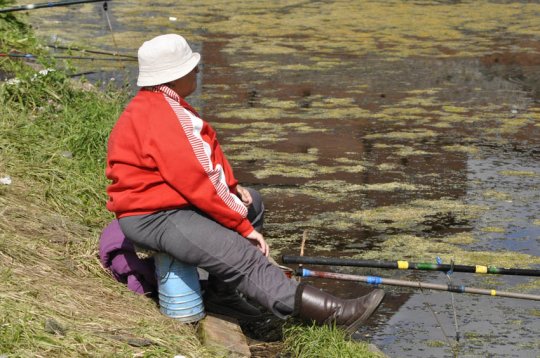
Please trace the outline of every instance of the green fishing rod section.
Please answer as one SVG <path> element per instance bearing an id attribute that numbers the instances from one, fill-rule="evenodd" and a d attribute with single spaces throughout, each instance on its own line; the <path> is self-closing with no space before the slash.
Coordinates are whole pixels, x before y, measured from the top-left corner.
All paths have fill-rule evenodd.
<path id="1" fill-rule="evenodd" d="M 376 276 L 363 276 L 321 271 L 316 271 L 304 268 L 298 268 L 295 275 L 302 277 L 311 277 L 333 279 L 362 282 L 374 285 L 389 285 L 407 287 L 421 289 L 426 289 L 459 293 L 465 293 L 504 297 L 540 301 L 540 295 L 529 294 L 500 291 L 493 289 L 484 289 L 448 284 L 438 284 L 423 282 L 392 279 L 388 279 Z"/>
<path id="2" fill-rule="evenodd" d="M 405 261 L 360 260 L 352 259 L 335 258 L 319 257 L 298 256 L 290 255 L 283 255 L 282 260 L 284 264 L 302 264 L 317 265 L 340 266 L 368 267 L 373 268 L 412 270 L 436 271 L 451 272 L 459 272 L 483 274 L 515 275 L 522 276 L 540 276 L 540 270 L 532 269 L 506 268 L 501 268 L 493 266 L 475 265 L 465 265 L 430 263 L 421 263 Z"/>
<path id="3" fill-rule="evenodd" d="M 0 13 L 5 13 L 19 11 L 25 11 L 43 8 L 46 8 L 62 6 L 67 6 L 79 4 L 111 1 L 109 0 L 70 0 L 68 1 L 63 1 L 53 2 L 41 3 L 22 5 L 14 6 L 12 7 L 0 8 Z"/>

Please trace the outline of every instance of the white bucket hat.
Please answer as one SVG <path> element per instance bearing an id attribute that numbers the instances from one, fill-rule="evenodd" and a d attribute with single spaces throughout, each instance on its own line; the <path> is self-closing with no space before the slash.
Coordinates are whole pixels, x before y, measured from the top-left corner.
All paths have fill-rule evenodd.
<path id="1" fill-rule="evenodd" d="M 166 34 L 154 38 L 143 43 L 138 52 L 139 73 L 137 83 L 140 87 L 157 85 L 167 83 L 183 77 L 193 70 L 200 60 L 200 54 L 192 51 L 187 42 L 182 36 L 174 34 Z"/>

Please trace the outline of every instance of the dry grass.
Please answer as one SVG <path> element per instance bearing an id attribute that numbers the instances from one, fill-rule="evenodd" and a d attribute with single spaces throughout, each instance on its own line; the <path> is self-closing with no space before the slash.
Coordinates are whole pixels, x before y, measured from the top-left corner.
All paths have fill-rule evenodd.
<path id="1" fill-rule="evenodd" d="M 134 294 L 122 285 L 113 280 L 101 266 L 96 255 L 98 233 L 50 210 L 41 203 L 32 199 L 23 182 L 2 188 L 0 192 L 0 282 L 0 353 L 6 353 L 10 356 L 58 357 L 85 356 L 169 356 L 180 354 L 190 357 L 215 357 L 214 353 L 202 347 L 196 336 L 195 327 L 181 324 L 160 314 L 156 305 L 151 299 Z"/>

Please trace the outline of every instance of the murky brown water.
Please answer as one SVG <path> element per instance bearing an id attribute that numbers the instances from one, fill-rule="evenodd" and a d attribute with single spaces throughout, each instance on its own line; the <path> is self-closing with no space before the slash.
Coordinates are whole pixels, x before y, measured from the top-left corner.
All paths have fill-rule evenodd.
<path id="1" fill-rule="evenodd" d="M 307 230 L 306 255 L 433 261 L 438 256 L 458 263 L 540 268 L 540 27 L 538 2 L 490 1 L 461 2 L 451 1 L 331 1 L 225 2 L 209 0 L 195 3 L 114 1 L 108 10 L 120 50 L 133 54 L 142 41 L 165 32 L 183 33 L 202 54 L 204 64 L 199 89 L 192 100 L 219 132 L 223 144 L 241 182 L 257 187 L 264 194 L 268 210 L 265 234 L 275 254 L 298 254 L 303 231 Z M 437 319 L 453 343 L 455 335 L 450 293 L 416 292 L 388 287 L 384 305 L 358 336 L 368 337 L 392 357 L 431 357 L 452 356 Z M 458 356 L 536 357 L 540 355 L 540 307 L 537 302 L 455 294 L 455 304 L 461 333 Z M 56 41 L 81 44 L 98 49 L 115 50 L 101 5 L 86 5 L 62 9 L 33 11 L 30 18 L 39 32 Z M 524 277 L 481 277 L 456 273 L 452 277 L 455 284 L 540 294 L 540 281 Z M 135 82 L 136 70 L 132 64 L 91 63 L 77 63 L 81 70 L 96 70 L 95 79 Z M 369 272 L 387 277 L 445 283 L 447 278 L 442 274 L 334 268 L 329 269 L 362 274 Z M 366 292 L 365 285 L 320 280 L 312 283 L 346 297 Z"/>

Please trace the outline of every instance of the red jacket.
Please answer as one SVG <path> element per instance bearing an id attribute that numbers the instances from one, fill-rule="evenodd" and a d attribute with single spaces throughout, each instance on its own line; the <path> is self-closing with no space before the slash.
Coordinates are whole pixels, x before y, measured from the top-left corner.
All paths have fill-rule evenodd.
<path id="1" fill-rule="evenodd" d="M 216 133 L 210 125 L 201 119 L 193 108 L 173 91 L 165 86 L 156 86 L 153 90 L 143 89 L 131 100 L 112 130 L 108 144 L 106 175 L 112 182 L 107 189 L 109 197 L 107 208 L 115 213 L 118 218 L 134 215 L 147 214 L 162 210 L 191 207 L 196 207 L 224 226 L 236 231 L 245 237 L 254 229 L 247 218 L 247 209 L 236 195 L 237 182 L 217 140 Z"/>

